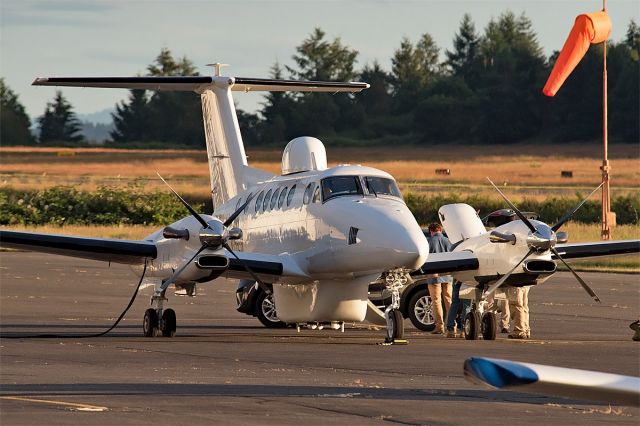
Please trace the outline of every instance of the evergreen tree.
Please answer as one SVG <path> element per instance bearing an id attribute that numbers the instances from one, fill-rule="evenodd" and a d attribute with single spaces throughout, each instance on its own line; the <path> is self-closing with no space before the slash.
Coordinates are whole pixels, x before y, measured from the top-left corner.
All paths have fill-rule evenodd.
<path id="1" fill-rule="evenodd" d="M 30 131 L 30 120 L 23 106 L 19 101 L 17 96 L 5 83 L 4 79 L 0 77 L 0 145 L 32 145 L 35 141 Z"/>
<path id="2" fill-rule="evenodd" d="M 430 35 L 425 32 L 415 46 L 406 37 L 402 39 L 400 47 L 394 53 L 392 60 L 392 71 L 396 111 L 401 113 L 413 110 L 423 95 L 423 92 L 428 86 L 440 73 L 440 67 L 438 61 L 438 55 L 439 49 Z"/>
<path id="3" fill-rule="evenodd" d="M 341 130 L 348 125 L 357 127 L 362 118 L 360 114 L 354 112 L 360 108 L 354 106 L 353 95 L 342 93 L 333 95 L 325 93 L 305 93 L 294 97 L 296 106 L 292 111 L 290 120 L 287 124 L 287 138 L 308 134 L 325 135 L 334 133 L 336 129 Z M 312 34 L 299 45 L 292 57 L 298 68 L 286 67 L 294 78 L 309 80 L 330 81 L 351 81 L 355 76 L 354 67 L 358 52 L 342 44 L 340 38 L 336 38 L 331 41 L 325 40 L 325 32 L 319 28 L 315 28 Z"/>
<path id="4" fill-rule="evenodd" d="M 262 107 L 260 113 L 264 120 L 261 124 L 262 129 L 260 133 L 260 142 L 264 144 L 282 143 L 287 140 L 287 124 L 291 119 L 294 106 L 294 101 L 289 93 L 285 92 L 268 92 L 264 96 L 264 102 L 261 103 Z M 284 70 L 277 60 L 270 70 L 269 77 L 275 79 L 282 79 Z"/>
<path id="5" fill-rule="evenodd" d="M 640 143 L 640 28 L 631 19 L 627 32 L 627 36 L 624 42 L 615 44 L 608 48 L 608 74 L 615 78 L 610 83 L 609 112 L 609 133 L 612 140 L 636 144 Z"/>
<path id="6" fill-rule="evenodd" d="M 110 133 L 112 140 L 116 142 L 149 141 L 151 137 L 150 127 L 152 124 L 149 119 L 150 115 L 146 91 L 142 90 L 130 90 L 128 103 L 123 101 L 116 105 L 116 110 L 112 115 L 114 126 L 114 130 Z"/>
<path id="7" fill-rule="evenodd" d="M 392 101 L 391 88 L 391 76 L 385 71 L 382 68 L 378 62 L 375 60 L 372 66 L 366 65 L 360 73 L 359 79 L 370 84 L 370 88 L 361 92 L 356 98 L 356 102 L 363 107 L 366 114 L 370 117 L 375 117 L 388 114 L 390 111 Z"/>
<path id="8" fill-rule="evenodd" d="M 461 22 L 460 27 L 453 41 L 454 50 L 445 52 L 447 59 L 444 63 L 452 75 L 464 78 L 468 84 L 472 84 L 477 78 L 478 71 L 477 66 L 479 37 L 476 31 L 475 26 L 470 15 L 465 13 Z"/>
<path id="9" fill-rule="evenodd" d="M 477 136 L 481 140 L 487 143 L 514 143 L 530 137 L 538 133 L 542 123 L 543 97 L 539 95 L 545 76 L 544 57 L 528 18 L 523 15 L 516 17 L 511 11 L 501 15 L 499 19 L 490 21 L 480 42 L 480 59 L 482 66 L 482 71 L 474 88 L 483 105 L 481 118 Z"/>
<path id="10" fill-rule="evenodd" d="M 358 52 L 342 44 L 340 38 L 336 38 L 332 41 L 325 40 L 326 33 L 319 28 L 315 28 L 311 35 L 296 47 L 296 53 L 292 58 L 297 65 L 297 69 L 287 67 L 294 77 L 299 79 L 321 81 L 348 81 L 352 80 L 355 74 L 354 67 Z"/>
<path id="11" fill-rule="evenodd" d="M 154 92 L 148 103 L 150 114 L 150 122 L 149 129 L 153 140 L 155 140 L 183 145 L 204 146 L 204 132 L 202 122 L 202 113 L 199 96 L 193 93 L 171 92 Z M 192 62 L 185 57 L 179 60 L 174 59 L 169 49 L 163 48 L 155 60 L 147 69 L 150 76 L 177 76 L 198 75 L 195 67 Z"/>
<path id="12" fill-rule="evenodd" d="M 84 137 L 79 133 L 81 129 L 80 123 L 72 109 L 72 107 L 64 97 L 61 91 L 57 91 L 53 102 L 47 103 L 44 115 L 38 118 L 38 122 L 40 127 L 40 134 L 39 139 L 40 143 L 45 144 L 64 142 L 80 143 L 84 141 Z"/>

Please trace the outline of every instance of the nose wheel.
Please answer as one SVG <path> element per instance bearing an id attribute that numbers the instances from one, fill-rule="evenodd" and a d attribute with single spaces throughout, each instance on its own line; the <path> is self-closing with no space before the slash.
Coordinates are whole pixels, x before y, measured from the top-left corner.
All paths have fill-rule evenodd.
<path id="1" fill-rule="evenodd" d="M 176 314 L 173 309 L 163 309 L 163 304 L 166 299 L 164 295 L 165 292 L 158 286 L 151 299 L 152 308 L 146 309 L 143 320 L 143 335 L 146 337 L 154 337 L 158 336 L 169 337 L 175 337 L 177 326 Z"/>
<path id="2" fill-rule="evenodd" d="M 407 282 L 407 274 L 405 270 L 400 269 L 398 270 L 387 271 L 385 279 L 386 289 L 390 291 L 392 298 L 391 303 L 384 311 L 387 327 L 384 345 L 399 344 L 408 344 L 404 337 L 404 318 L 400 310 L 400 291 Z"/>
<path id="3" fill-rule="evenodd" d="M 482 313 L 474 307 L 465 317 L 464 324 L 465 338 L 468 340 L 477 340 L 481 335 L 484 340 L 496 340 L 496 322 L 497 324 L 495 313 L 491 311 L 486 311 Z"/>

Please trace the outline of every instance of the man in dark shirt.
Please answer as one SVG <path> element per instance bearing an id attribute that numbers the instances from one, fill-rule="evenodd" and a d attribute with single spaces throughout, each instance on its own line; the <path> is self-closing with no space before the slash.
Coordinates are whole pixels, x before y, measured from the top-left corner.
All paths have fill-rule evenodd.
<path id="1" fill-rule="evenodd" d="M 432 303 L 432 311 L 436 327 L 432 334 L 444 334 L 444 314 L 442 304 L 444 298 L 445 310 L 448 311 L 451 304 L 452 286 L 453 278 L 448 275 L 444 276 L 437 276 L 427 279 L 428 288 Z M 429 245 L 429 253 L 436 253 L 449 252 L 451 249 L 451 244 L 447 237 L 442 234 L 442 226 L 437 223 L 431 223 L 428 228 L 430 232 Z"/>

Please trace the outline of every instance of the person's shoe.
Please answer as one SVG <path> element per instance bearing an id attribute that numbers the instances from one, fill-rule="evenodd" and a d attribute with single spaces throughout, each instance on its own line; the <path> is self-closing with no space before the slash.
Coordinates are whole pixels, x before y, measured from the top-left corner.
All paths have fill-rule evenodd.
<path id="1" fill-rule="evenodd" d="M 443 332 L 445 331 L 437 329 L 433 331 L 430 333 L 436 335 L 441 335 L 445 333 Z"/>
<path id="2" fill-rule="evenodd" d="M 500 333 L 505 334 L 509 333 L 509 329 L 507 328 L 502 328 L 500 332 Z"/>
<path id="3" fill-rule="evenodd" d="M 513 333 L 506 336 L 510 339 L 524 340 L 528 338 L 527 337 L 526 335 L 518 334 L 513 334 Z"/>
<path id="4" fill-rule="evenodd" d="M 456 336 L 459 338 L 465 338 L 466 336 L 465 332 L 463 331 Z"/>
<path id="5" fill-rule="evenodd" d="M 458 337 L 457 333 L 453 331 L 447 331 L 445 337 L 448 338 L 454 338 Z"/>

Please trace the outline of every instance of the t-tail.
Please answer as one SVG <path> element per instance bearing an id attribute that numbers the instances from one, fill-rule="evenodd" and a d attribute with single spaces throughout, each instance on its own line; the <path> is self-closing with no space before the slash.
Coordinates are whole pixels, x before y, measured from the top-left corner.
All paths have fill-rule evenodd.
<path id="1" fill-rule="evenodd" d="M 217 75 L 211 76 L 128 77 L 59 77 L 37 78 L 32 85 L 134 89 L 168 91 L 193 91 L 201 96 L 204 128 L 210 173 L 212 197 L 214 206 L 219 206 L 254 184 L 272 177 L 269 173 L 249 167 L 237 118 L 232 91 L 252 92 L 261 91 L 330 92 L 358 92 L 369 87 L 367 83 L 355 82 L 327 82 L 231 77 Z M 219 74 L 219 66 L 215 69 Z"/>

